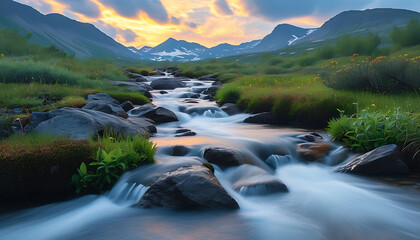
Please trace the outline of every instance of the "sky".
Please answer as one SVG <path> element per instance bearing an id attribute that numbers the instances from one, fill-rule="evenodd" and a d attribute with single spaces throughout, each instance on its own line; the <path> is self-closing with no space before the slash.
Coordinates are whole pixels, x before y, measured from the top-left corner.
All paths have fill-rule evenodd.
<path id="1" fill-rule="evenodd" d="M 319 27 L 327 20 L 339 13 L 348 10 L 361 10 L 369 8 L 399 8 L 420 11 L 420 0 L 269 0 L 35 0 L 15 0 L 33 7 L 44 14 L 53 13 L 60 13 L 70 18 L 83 22 L 91 23 L 117 41 L 127 46 L 133 46 L 139 48 L 145 46 L 155 46 L 171 37 L 180 40 L 185 40 L 199 43 L 205 46 L 210 47 L 223 43 L 237 44 L 262 38 L 273 30 L 275 26 L 281 23 L 287 23 L 302 27 Z"/>

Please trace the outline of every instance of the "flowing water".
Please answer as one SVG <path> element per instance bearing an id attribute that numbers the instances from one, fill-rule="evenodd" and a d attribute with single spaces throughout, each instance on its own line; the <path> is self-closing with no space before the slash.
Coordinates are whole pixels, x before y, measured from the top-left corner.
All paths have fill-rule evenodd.
<path id="1" fill-rule="evenodd" d="M 420 239 L 420 193 L 410 188 L 392 186 L 368 179 L 334 172 L 333 167 L 340 155 L 342 160 L 353 156 L 337 145 L 323 164 L 306 164 L 299 160 L 296 151 L 296 145 L 301 142 L 296 136 L 308 131 L 303 129 L 287 128 L 248 124 L 242 123 L 248 114 L 240 114 L 229 116 L 213 102 L 201 99 L 194 99 L 196 103 L 184 98 L 186 93 L 197 92 L 210 86 L 212 82 L 190 80 L 185 88 L 179 88 L 166 94 L 154 91 L 154 104 L 165 107 L 176 113 L 179 122 L 158 125 L 158 132 L 152 139 L 158 144 L 157 165 L 142 167 L 124 175 L 119 182 L 108 194 L 101 196 L 88 196 L 62 203 L 57 203 L 9 214 L 0 218 L 0 239 L 182 239 L 335 239 Z M 144 209 L 129 207 L 139 201 L 148 188 L 134 183 L 128 179 L 150 177 L 155 171 L 163 171 L 173 168 L 178 164 L 203 158 L 203 149 L 212 146 L 223 147 L 238 150 L 250 165 L 222 170 L 217 167 L 215 174 L 225 189 L 240 205 L 240 210 L 196 211 L 178 211 L 166 209 Z M 263 186 L 258 188 L 242 188 L 237 192 L 232 189 L 233 179 L 245 172 L 252 173 L 262 169 L 269 173 L 270 177 L 280 178 L 287 186 L 290 192 L 266 195 L 262 195 L 266 190 Z M 183 157 L 168 156 L 174 145 L 182 145 L 191 149 L 190 153 Z M 175 137 L 176 131 L 185 128 L 197 132 L 197 136 Z"/>

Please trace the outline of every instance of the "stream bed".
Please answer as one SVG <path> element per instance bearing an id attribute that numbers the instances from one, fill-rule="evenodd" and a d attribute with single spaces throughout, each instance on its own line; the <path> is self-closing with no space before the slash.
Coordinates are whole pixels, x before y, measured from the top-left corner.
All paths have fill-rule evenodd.
<path id="1" fill-rule="evenodd" d="M 297 144 L 302 143 L 297 136 L 311 131 L 302 129 L 242 123 L 250 115 L 242 113 L 230 116 L 218 107 L 215 102 L 202 99 L 192 99 L 184 98 L 212 86 L 213 82 L 188 79 L 186 87 L 162 92 L 158 90 L 152 91 L 154 97 L 153 104 L 169 109 L 175 113 L 180 121 L 157 125 L 158 131 L 152 139 L 158 146 L 157 160 L 160 167 L 194 159 L 202 160 L 204 150 L 209 147 L 222 147 L 239 151 L 249 164 L 241 167 L 253 171 L 257 168 L 262 169 L 285 184 L 289 191 L 281 193 L 263 194 L 265 189 L 242 189 L 235 191 L 232 185 L 232 176 L 240 174 L 236 167 L 224 169 L 215 166 L 215 175 L 226 190 L 239 204 L 240 210 L 209 210 L 183 211 L 160 208 L 146 209 L 130 207 L 139 201 L 148 188 L 144 186 L 130 184 L 127 179 L 147 175 L 147 166 L 125 174 L 109 193 L 101 196 L 85 196 L 74 200 L 23 210 L 0 217 L 0 239 L 128 239 L 273 239 L 349 240 L 364 239 L 420 239 L 420 192 L 410 187 L 394 186 L 367 178 L 334 172 L 334 155 L 344 154 L 345 149 L 330 142 L 325 134 L 320 134 L 334 149 L 325 159 L 324 163 L 307 163 L 300 160 L 296 150 Z M 190 149 L 186 156 L 171 156 L 172 148 L 177 145 Z M 187 129 L 197 134 L 193 136 L 176 137 L 177 132 L 181 129 Z M 348 153 L 347 160 L 355 156 Z M 147 77 L 151 81 L 159 77 Z"/>

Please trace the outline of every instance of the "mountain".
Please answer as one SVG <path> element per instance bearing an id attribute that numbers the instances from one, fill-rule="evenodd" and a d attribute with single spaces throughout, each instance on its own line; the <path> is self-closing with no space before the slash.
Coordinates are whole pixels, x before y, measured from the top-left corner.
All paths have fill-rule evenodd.
<path id="1" fill-rule="evenodd" d="M 53 44 L 60 48 L 81 58 L 94 57 L 107 57 L 116 58 L 118 57 L 136 59 L 142 59 L 141 55 L 135 54 L 127 48 L 102 32 L 91 24 L 78 22 L 59 14 L 50 14 L 44 15 L 31 7 L 9 0 L 0 0 L 0 28 L 10 28 L 17 27 L 23 34 L 31 32 L 34 34 L 30 41 L 47 46 Z"/>
<path id="2" fill-rule="evenodd" d="M 241 45 L 233 45 L 225 43 L 216 46 L 211 48 L 208 48 L 199 44 L 182 40 L 177 40 L 173 38 L 169 38 L 164 42 L 160 44 L 155 47 L 144 47 L 141 49 L 136 49 L 132 47 L 129 47 L 130 51 L 131 51 L 153 61 L 179 61 L 183 62 L 188 61 L 196 61 L 204 59 L 225 57 L 248 52 L 256 46 L 261 40 L 257 40 L 240 44 Z"/>
<path id="3" fill-rule="evenodd" d="M 255 46 L 252 51 L 257 52 L 272 51 L 277 50 L 290 45 L 296 41 L 300 39 L 304 38 L 310 34 L 315 30 L 313 29 L 306 29 L 298 27 L 288 24 L 281 24 L 276 26 L 274 30 L 270 34 L 263 38 L 259 44 Z"/>
<path id="4" fill-rule="evenodd" d="M 362 34 L 360 35 L 371 33 L 378 34 L 383 38 L 389 38 L 389 34 L 392 30 L 394 26 L 401 27 L 405 26 L 412 18 L 420 18 L 420 13 L 414 11 L 398 9 L 367 9 L 369 10 L 357 11 L 349 11 L 343 12 L 332 18 L 326 22 L 318 29 L 305 38 L 297 40 L 296 43 L 300 43 L 308 41 L 323 41 L 336 38 L 345 34 Z"/>

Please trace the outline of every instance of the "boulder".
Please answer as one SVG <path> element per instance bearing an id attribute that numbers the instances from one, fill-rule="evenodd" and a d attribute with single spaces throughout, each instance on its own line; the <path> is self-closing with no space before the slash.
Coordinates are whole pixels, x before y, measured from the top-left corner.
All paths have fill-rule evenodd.
<path id="1" fill-rule="evenodd" d="M 289 190 L 284 183 L 279 179 L 269 173 L 265 170 L 253 165 L 244 164 L 238 167 L 227 173 L 227 177 L 232 183 L 233 189 L 238 192 L 244 195 L 266 195 L 275 193 L 286 192 Z"/>
<path id="2" fill-rule="evenodd" d="M 128 116 L 126 112 L 120 105 L 120 103 L 109 95 L 105 93 L 99 93 L 97 94 L 92 94 L 88 96 L 88 102 L 83 108 L 83 109 L 100 111 L 105 113 L 115 115 L 115 116 L 127 118 Z"/>
<path id="3" fill-rule="evenodd" d="M 229 115 L 233 115 L 241 113 L 240 109 L 235 105 L 237 104 L 227 103 L 225 104 L 220 108 Z"/>
<path id="4" fill-rule="evenodd" d="M 149 130 L 155 128 L 153 122 L 148 119 L 138 118 L 134 121 L 122 118 L 102 112 L 94 110 L 71 108 L 62 108 L 45 113 L 37 112 L 32 112 L 31 125 L 33 131 L 45 134 L 69 136 L 70 139 L 87 139 L 95 134 L 104 130 L 106 125 L 114 130 L 124 135 L 134 135 L 138 134 L 143 135 L 151 135 L 152 131 Z"/>
<path id="5" fill-rule="evenodd" d="M 237 203 L 226 191 L 221 185 L 212 172 L 207 167 L 196 165 L 192 166 L 182 167 L 165 174 L 154 182 L 146 192 L 137 205 L 145 208 L 162 207 L 180 209 L 238 209 L 239 207 Z"/>
<path id="6" fill-rule="evenodd" d="M 164 90 L 160 91 L 160 94 L 164 95 L 162 94 L 168 94 L 168 92 L 166 91 L 162 91 Z"/>
<path id="7" fill-rule="evenodd" d="M 184 146 L 176 145 L 178 146 L 174 146 L 171 151 L 170 155 L 173 156 L 183 156 L 187 155 L 190 151 L 190 149 Z"/>
<path id="8" fill-rule="evenodd" d="M 255 114 L 249 117 L 244 120 L 244 123 L 261 124 L 276 124 L 277 122 L 277 120 L 272 115 L 270 112 L 265 112 L 261 113 Z"/>
<path id="9" fill-rule="evenodd" d="M 173 89 L 186 87 L 186 85 L 181 79 L 177 78 L 160 78 L 162 79 L 157 79 L 151 82 L 150 86 L 155 90 L 173 90 Z"/>
<path id="10" fill-rule="evenodd" d="M 142 75 L 137 73 L 127 72 L 128 77 L 130 77 L 130 80 L 134 82 L 147 82 L 147 79 Z"/>
<path id="11" fill-rule="evenodd" d="M 221 167 L 227 167 L 238 166 L 242 164 L 243 162 L 241 158 L 238 153 L 232 150 L 224 148 L 217 147 L 213 147 L 211 148 L 207 148 L 204 152 L 204 158 L 209 162 L 213 164 L 215 164 Z"/>
<path id="12" fill-rule="evenodd" d="M 357 174 L 371 176 L 403 175 L 409 174 L 409 169 L 402 159 L 401 154 L 396 144 L 392 144 L 377 148 L 346 163 L 345 163 L 337 168 L 336 171 L 346 173 Z"/>
<path id="13" fill-rule="evenodd" d="M 202 92 L 203 94 L 208 95 L 212 98 L 216 95 L 217 91 L 222 87 L 220 86 L 216 86 L 218 85 L 214 86 L 208 88 Z"/>
<path id="14" fill-rule="evenodd" d="M 315 143 L 302 143 L 304 144 L 299 144 L 297 147 L 297 152 L 300 158 L 304 159 L 304 160 L 312 162 L 315 161 L 319 161 L 323 160 L 324 157 L 328 155 L 332 148 L 331 146 L 327 144 Z"/>
<path id="15" fill-rule="evenodd" d="M 127 112 L 134 108 L 134 107 L 133 103 L 129 101 L 127 101 L 123 102 L 120 106 L 124 109 L 123 110 Z"/>
<path id="16" fill-rule="evenodd" d="M 151 119 L 156 123 L 166 123 L 171 122 L 178 121 L 178 119 L 175 114 L 171 111 L 163 107 L 157 107 L 154 105 L 150 104 L 146 104 L 146 105 L 141 106 L 132 110 L 130 114 L 134 115 Z"/>

